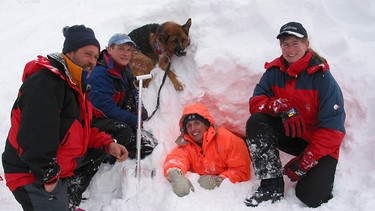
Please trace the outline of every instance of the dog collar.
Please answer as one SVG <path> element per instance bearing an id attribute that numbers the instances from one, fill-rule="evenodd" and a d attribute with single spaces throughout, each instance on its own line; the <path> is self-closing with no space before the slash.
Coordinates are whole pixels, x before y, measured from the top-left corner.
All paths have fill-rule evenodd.
<path id="1" fill-rule="evenodd" d="M 154 44 L 155 53 L 159 55 L 163 54 L 163 50 L 159 43 L 158 42 L 156 38 Z"/>

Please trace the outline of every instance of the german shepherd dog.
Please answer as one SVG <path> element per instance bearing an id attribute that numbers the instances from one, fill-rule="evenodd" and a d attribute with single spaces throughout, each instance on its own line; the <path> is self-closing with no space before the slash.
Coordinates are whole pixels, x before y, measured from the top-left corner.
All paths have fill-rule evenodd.
<path id="1" fill-rule="evenodd" d="M 180 25 L 174 22 L 169 21 L 161 24 L 149 24 L 133 30 L 127 35 L 137 44 L 137 50 L 133 51 L 131 60 L 129 64 L 134 76 L 140 75 L 149 74 L 158 62 L 160 68 L 166 72 L 168 65 L 170 69 L 167 74 L 177 91 L 183 90 L 184 86 L 178 79 L 170 65 L 171 60 L 174 55 L 180 57 L 186 55 L 186 48 L 190 45 L 189 32 L 191 25 L 191 19 L 190 17 L 184 25 Z M 145 80 L 143 87 L 148 87 L 150 80 Z"/>

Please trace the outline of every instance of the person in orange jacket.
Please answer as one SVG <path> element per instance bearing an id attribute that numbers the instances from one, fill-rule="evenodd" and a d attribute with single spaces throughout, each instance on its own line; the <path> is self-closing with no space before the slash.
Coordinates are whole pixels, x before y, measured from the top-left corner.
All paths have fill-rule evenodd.
<path id="1" fill-rule="evenodd" d="M 204 188 L 210 190 L 220 186 L 221 182 L 225 179 L 229 179 L 233 183 L 246 181 L 250 179 L 250 158 L 245 141 L 222 127 L 218 127 L 206 107 L 200 103 L 196 103 L 185 107 L 179 123 L 181 134 L 176 141 L 178 146 L 167 155 L 164 165 L 164 175 L 169 179 L 172 184 L 173 190 L 175 194 L 181 197 L 189 194 L 190 190 L 194 191 L 194 188 L 190 181 L 184 176 L 188 170 L 200 175 L 198 182 Z"/>

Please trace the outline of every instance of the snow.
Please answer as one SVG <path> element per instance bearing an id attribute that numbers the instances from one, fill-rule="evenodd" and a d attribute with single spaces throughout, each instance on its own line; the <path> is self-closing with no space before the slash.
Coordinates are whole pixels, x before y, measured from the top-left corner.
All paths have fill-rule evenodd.
<path id="1" fill-rule="evenodd" d="M 343 142 L 333 190 L 334 198 L 315 210 L 374 210 L 375 206 L 375 133 L 373 121 L 375 117 L 374 70 L 370 65 L 375 47 L 375 0 L 350 1 L 330 0 L 287 0 L 283 1 L 273 0 L 220 0 L 212 1 L 192 0 L 188 1 L 118 0 L 105 1 L 97 0 L 68 0 L 62 1 L 40 0 L 19 0 L 11 1 L 1 0 L 0 17 L 1 26 L 0 41 L 1 100 L 0 121 L 0 149 L 2 153 L 10 124 L 10 111 L 20 85 L 24 64 L 37 56 L 61 51 L 64 39 L 60 30 L 66 25 L 83 24 L 93 29 L 103 49 L 111 35 L 118 32 L 128 33 L 134 28 L 150 23 L 161 23 L 169 20 L 182 24 L 190 17 L 192 21 L 190 32 L 191 44 L 185 57 L 173 59 L 173 65 L 179 78 L 185 85 L 185 91 L 176 92 L 168 78 L 161 91 L 160 108 L 151 120 L 144 123 L 144 127 L 152 132 L 159 141 L 159 145 L 151 157 L 145 159 L 140 165 L 144 168 L 139 181 L 134 175 L 135 160 L 130 160 L 110 166 L 104 163 L 85 194 L 89 199 L 80 206 L 87 210 L 143 210 L 147 211 L 156 210 L 250 210 L 243 203 L 244 198 L 258 187 L 259 182 L 253 177 L 247 182 L 233 184 L 225 180 L 220 187 L 210 191 L 201 188 L 197 182 L 198 175 L 193 173 L 187 175 L 195 187 L 195 192 L 181 198 L 175 195 L 169 182 L 162 175 L 162 165 L 167 153 L 175 146 L 174 141 L 179 133 L 178 122 L 184 106 L 196 102 L 204 102 L 218 123 L 239 134 L 244 134 L 245 122 L 249 116 L 248 100 L 255 85 L 264 71 L 263 64 L 281 55 L 276 36 L 280 27 L 291 20 L 301 22 L 308 31 L 312 48 L 328 59 L 332 73 L 342 88 L 345 100 L 347 134 Z M 262 204 L 255 210 L 309 210 L 294 195 L 295 184 L 286 179 L 285 199 L 275 204 Z M 164 73 L 157 67 L 152 72 L 154 78 L 149 88 L 143 90 L 143 102 L 150 113 L 155 109 L 157 94 Z M 0 181 L 0 210 L 22 210 L 6 186 L 4 181 Z M 290 156 L 282 153 L 282 162 L 287 162 Z M 155 176 L 151 179 L 151 169 L 155 169 Z M 4 173 L 0 163 L 0 177 Z"/>

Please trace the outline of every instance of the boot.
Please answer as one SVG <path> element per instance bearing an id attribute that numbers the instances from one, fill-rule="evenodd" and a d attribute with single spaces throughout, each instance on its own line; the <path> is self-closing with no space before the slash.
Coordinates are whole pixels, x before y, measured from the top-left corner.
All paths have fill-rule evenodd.
<path id="1" fill-rule="evenodd" d="M 259 205 L 261 203 L 267 201 L 271 201 L 271 204 L 282 199 L 284 195 L 284 184 L 283 177 L 276 177 L 278 178 L 266 179 L 262 180 L 260 185 L 257 190 L 253 195 L 246 198 L 244 202 L 247 206 L 251 207 L 255 207 Z"/>

